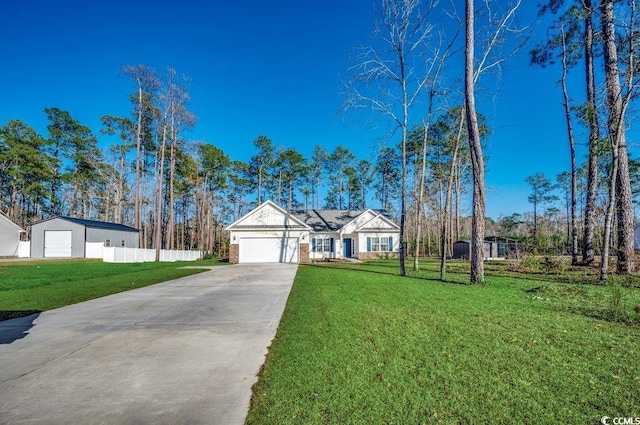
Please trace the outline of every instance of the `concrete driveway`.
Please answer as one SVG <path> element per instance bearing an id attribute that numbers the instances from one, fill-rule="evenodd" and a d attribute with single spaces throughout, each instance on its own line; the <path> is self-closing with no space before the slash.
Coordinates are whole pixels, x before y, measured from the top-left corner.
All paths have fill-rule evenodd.
<path id="1" fill-rule="evenodd" d="M 10 321 L 0 322 L 0 424 L 243 424 L 247 412 L 253 383 L 277 328 L 297 269 L 297 265 L 277 264 L 218 266 L 211 271 Z"/>

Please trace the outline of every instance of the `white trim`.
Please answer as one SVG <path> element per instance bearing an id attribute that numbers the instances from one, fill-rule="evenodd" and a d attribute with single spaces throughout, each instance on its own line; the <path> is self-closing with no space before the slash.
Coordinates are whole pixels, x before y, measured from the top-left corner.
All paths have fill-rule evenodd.
<path id="1" fill-rule="evenodd" d="M 375 219 L 376 214 L 373 210 L 369 209 L 367 209 L 357 216 L 353 218 L 353 219 L 346 223 L 339 229 L 337 230 L 341 233 L 343 232 L 345 228 L 355 221 L 360 218 L 364 215 L 369 212 L 373 214 L 373 215 Z M 357 231 L 357 229 L 353 230 L 356 231 Z"/>
<path id="2" fill-rule="evenodd" d="M 234 230 L 234 227 L 238 225 L 238 224 L 265 207 L 269 206 L 287 217 L 293 222 L 301 226 L 306 230 L 311 230 L 310 226 L 298 219 L 293 216 L 285 210 L 273 202 L 268 200 L 263 203 L 248 213 L 244 215 L 234 222 L 225 228 L 226 231 L 242 231 L 248 229 L 240 229 Z M 273 228 L 281 228 L 281 226 L 274 225 Z M 302 230 L 300 229 L 294 229 L 297 230 Z"/>
<path id="3" fill-rule="evenodd" d="M 397 225 L 392 221 L 380 213 L 375 213 L 375 212 L 371 210 L 367 210 L 367 211 L 371 211 L 374 215 L 374 217 L 359 227 L 355 229 L 355 232 L 357 232 L 369 230 L 364 228 L 365 226 L 374 220 L 378 218 L 382 219 L 383 221 L 392 226 L 391 228 L 382 230 L 384 232 L 395 230 L 399 230 L 400 229 L 398 225 Z"/>

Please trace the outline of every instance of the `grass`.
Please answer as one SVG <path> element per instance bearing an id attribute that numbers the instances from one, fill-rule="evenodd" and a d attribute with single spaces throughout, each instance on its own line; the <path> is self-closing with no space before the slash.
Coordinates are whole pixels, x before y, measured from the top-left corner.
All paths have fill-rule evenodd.
<path id="1" fill-rule="evenodd" d="M 572 271 L 564 277 L 510 272 L 506 265 L 487 265 L 487 286 L 470 286 L 451 283 L 466 282 L 468 262 L 451 264 L 448 283 L 436 282 L 437 264 L 427 262 L 425 271 L 411 272 L 411 278 L 398 278 L 396 262 L 378 261 L 357 265 L 337 264 L 301 266 L 275 339 L 253 397 L 247 424 L 305 424 L 596 423 L 604 416 L 640 417 L 640 325 L 632 309 L 640 300 L 638 288 L 624 288 L 625 307 L 629 314 L 621 323 L 610 315 L 611 289 L 591 284 L 591 275 L 579 276 L 584 271 Z"/>
<path id="2" fill-rule="evenodd" d="M 208 260 L 193 262 L 130 263 L 126 264 L 105 263 L 93 260 L 64 260 L 60 261 L 36 261 L 9 263 L 0 263 L 0 320 L 5 320 L 56 308 L 104 296 L 202 272 L 205 269 L 184 269 L 183 266 L 222 264 L 216 260 Z"/>

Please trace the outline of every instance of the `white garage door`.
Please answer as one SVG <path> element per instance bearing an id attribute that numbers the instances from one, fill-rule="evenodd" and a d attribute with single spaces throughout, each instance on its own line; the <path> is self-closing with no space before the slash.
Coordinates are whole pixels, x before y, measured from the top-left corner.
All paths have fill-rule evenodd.
<path id="1" fill-rule="evenodd" d="M 299 243 L 298 238 L 266 238 L 241 238 L 239 242 L 239 261 L 242 263 L 248 263 L 252 262 L 261 263 L 299 263 Z"/>
<path id="2" fill-rule="evenodd" d="M 72 257 L 72 231 L 44 231 L 44 257 Z"/>

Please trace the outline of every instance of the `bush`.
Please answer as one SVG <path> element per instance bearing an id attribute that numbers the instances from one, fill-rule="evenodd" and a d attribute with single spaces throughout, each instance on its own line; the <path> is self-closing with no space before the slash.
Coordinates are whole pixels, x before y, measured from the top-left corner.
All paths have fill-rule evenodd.
<path id="1" fill-rule="evenodd" d="M 540 271 L 540 262 L 538 258 L 532 255 L 525 255 L 520 262 L 520 267 L 528 271 L 534 271 L 532 272 Z"/>
<path id="2" fill-rule="evenodd" d="M 569 263 L 562 257 L 558 257 L 546 256 L 542 265 L 544 269 L 547 274 L 553 274 L 562 273 L 566 271 L 569 265 Z"/>
<path id="3" fill-rule="evenodd" d="M 610 284 L 611 299 L 610 297 L 610 310 L 612 317 L 614 321 L 622 321 L 626 319 L 625 304 L 625 295 L 623 291 L 622 285 L 618 282 L 615 281 Z"/>

